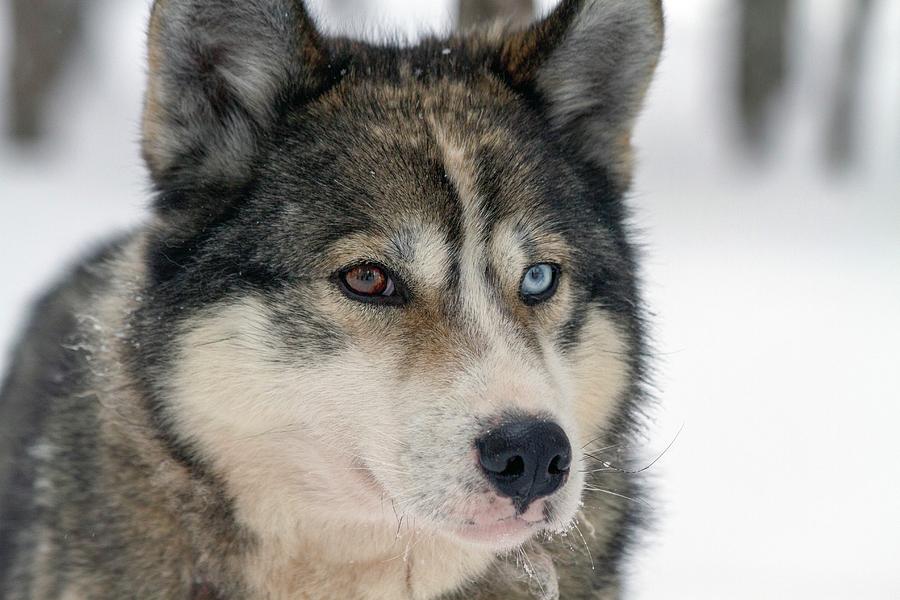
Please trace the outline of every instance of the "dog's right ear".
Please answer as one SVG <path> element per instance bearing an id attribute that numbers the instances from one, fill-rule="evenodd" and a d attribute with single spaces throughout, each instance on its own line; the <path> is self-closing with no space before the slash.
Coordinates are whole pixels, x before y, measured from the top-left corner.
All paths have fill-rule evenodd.
<path id="1" fill-rule="evenodd" d="M 323 86 L 328 59 L 318 32 L 300 0 L 156 0 L 153 7 L 149 32 L 149 77 L 143 120 L 143 154 L 156 186 L 162 191 L 195 189 L 204 187 L 225 188 L 245 182 L 262 133 L 274 124 L 279 104 L 293 98 L 314 94 Z"/>
<path id="2" fill-rule="evenodd" d="M 605 170 L 621 192 L 629 187 L 631 172 L 631 133 L 662 50 L 664 33 L 662 0 L 562 0 L 548 16 L 527 29 L 508 36 L 503 42 L 500 61 L 505 78 L 515 89 L 537 100 L 535 104 L 542 106 L 552 126 L 564 142 L 592 164 Z"/>

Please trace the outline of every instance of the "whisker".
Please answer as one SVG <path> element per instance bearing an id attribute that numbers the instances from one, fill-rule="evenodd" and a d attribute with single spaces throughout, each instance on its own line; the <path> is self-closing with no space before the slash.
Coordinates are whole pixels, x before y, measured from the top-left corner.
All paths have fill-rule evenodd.
<path id="1" fill-rule="evenodd" d="M 595 566 L 590 549 L 583 534 L 578 526 L 577 517 L 571 522 L 582 540 L 590 561 L 592 571 L 595 570 Z"/>
<path id="2" fill-rule="evenodd" d="M 585 486 L 586 490 L 597 492 L 617 497 L 633 502 L 637 502 L 643 505 L 648 508 L 654 508 L 649 503 L 642 499 L 630 497 L 613 491 L 602 488 L 598 488 L 593 486 Z M 591 507 L 594 508 L 603 508 L 601 507 Z"/>
<path id="3" fill-rule="evenodd" d="M 586 473 L 607 472 L 614 472 L 626 474 L 640 474 L 652 468 L 674 445 L 683 431 L 686 424 L 682 424 L 678 431 L 663 451 L 652 460 L 648 465 L 636 470 L 623 469 L 612 465 L 611 463 L 591 454 L 586 452 L 585 455 L 596 460 L 602 464 L 604 468 L 593 470 L 582 471 Z"/>
<path id="4" fill-rule="evenodd" d="M 617 444 L 610 445 L 600 448 L 591 450 L 591 452 L 601 452 L 613 449 L 618 447 L 622 445 L 621 443 Z M 593 439 L 588 442 L 581 447 L 584 451 L 588 446 L 601 440 L 606 436 L 600 436 Z"/>
<path id="5" fill-rule="evenodd" d="M 523 557 L 527 564 L 526 571 L 530 579 L 535 580 L 537 583 L 541 593 L 541 597 L 544 597 L 546 593 L 543 586 L 542 579 L 535 569 L 533 564 L 529 558 L 528 559 L 527 552 L 521 547 Z"/>
<path id="6" fill-rule="evenodd" d="M 231 335 L 219 339 L 215 339 L 204 342 L 198 343 L 193 345 L 194 348 L 200 348 L 236 340 L 239 339 L 239 335 Z"/>

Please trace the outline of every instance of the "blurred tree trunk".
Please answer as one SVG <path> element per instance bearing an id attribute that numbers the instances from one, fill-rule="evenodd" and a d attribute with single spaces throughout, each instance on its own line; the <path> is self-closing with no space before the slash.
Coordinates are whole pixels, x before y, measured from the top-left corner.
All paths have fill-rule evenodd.
<path id="1" fill-rule="evenodd" d="M 873 4 L 871 0 L 856 0 L 853 5 L 853 11 L 844 36 L 840 68 L 828 136 L 827 158 L 832 166 L 836 168 L 846 167 L 853 160 L 854 128 L 854 118 L 857 112 L 860 91 L 859 86 L 862 68 L 865 33 Z"/>
<path id="2" fill-rule="evenodd" d="M 761 150 L 766 142 L 766 129 L 770 99 L 783 89 L 786 73 L 787 34 L 789 11 L 792 0 L 740 0 L 740 21 L 738 85 L 738 101 L 743 130 L 746 141 L 757 150 Z"/>
<path id="3" fill-rule="evenodd" d="M 464 30 L 485 22 L 490 22 L 500 19 L 505 20 L 517 26 L 523 26 L 530 22 L 534 14 L 534 0 L 460 0 L 458 14 L 458 28 Z"/>
<path id="4" fill-rule="evenodd" d="M 40 137 L 48 97 L 56 83 L 80 33 L 82 16 L 87 0 L 13 0 L 11 13 L 13 25 L 12 58 L 9 110 L 10 136 L 20 141 L 32 141 Z"/>

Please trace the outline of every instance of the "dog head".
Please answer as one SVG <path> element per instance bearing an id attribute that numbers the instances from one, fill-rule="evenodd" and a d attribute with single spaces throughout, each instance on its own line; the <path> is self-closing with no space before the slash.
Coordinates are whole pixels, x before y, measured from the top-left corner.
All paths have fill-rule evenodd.
<path id="1" fill-rule="evenodd" d="M 134 321 L 141 334 L 141 366 L 160 425 L 177 446 L 224 478 L 243 521 L 260 533 L 292 531 L 311 519 L 321 524 L 391 523 L 498 549 L 518 546 L 540 531 L 564 529 L 577 512 L 584 485 L 585 445 L 621 427 L 637 375 L 640 328 L 633 253 L 625 228 L 622 199 L 630 180 L 629 136 L 661 47 L 662 17 L 658 0 L 565 0 L 553 13 L 525 30 L 425 40 L 415 47 L 381 47 L 320 36 L 299 0 L 157 0 L 150 29 L 150 74 L 144 121 L 144 154 L 157 189 L 156 218 L 146 246 L 145 300 Z"/>

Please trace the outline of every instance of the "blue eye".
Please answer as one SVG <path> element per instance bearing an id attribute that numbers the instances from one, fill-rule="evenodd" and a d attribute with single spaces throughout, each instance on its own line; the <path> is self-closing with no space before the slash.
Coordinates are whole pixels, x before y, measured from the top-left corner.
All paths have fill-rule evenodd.
<path id="1" fill-rule="evenodd" d="M 556 293 L 559 274 L 559 267 L 551 264 L 542 263 L 531 266 L 526 270 L 521 283 L 520 290 L 521 295 L 526 304 L 535 304 L 550 298 Z"/>

